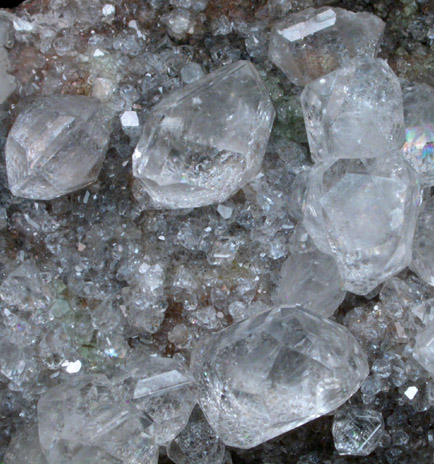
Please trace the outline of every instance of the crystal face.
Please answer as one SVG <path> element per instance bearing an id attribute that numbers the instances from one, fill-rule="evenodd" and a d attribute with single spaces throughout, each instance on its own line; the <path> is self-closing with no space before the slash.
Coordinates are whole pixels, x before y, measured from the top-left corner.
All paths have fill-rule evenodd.
<path id="1" fill-rule="evenodd" d="M 251 448 L 276 436 L 301 425 L 334 409 L 345 402 L 360 386 L 368 373 L 367 360 L 357 341 L 345 327 L 297 307 L 281 307 L 266 312 L 236 324 L 199 342 L 192 355 L 191 367 L 200 389 L 200 404 L 209 423 L 225 444 L 241 448 Z"/>
<path id="2" fill-rule="evenodd" d="M 383 156 L 385 152 L 401 149 L 404 139 L 404 124 L 402 94 L 399 80 L 384 60 L 368 58 L 362 58 L 351 61 L 348 65 L 310 83 L 301 93 L 301 101 L 312 158 L 316 161 L 346 158 L 367 158 Z"/>
<path id="3" fill-rule="evenodd" d="M 368 13 L 355 13 L 339 8 L 324 7 L 319 9 L 309 8 L 301 12 L 290 15 L 284 20 L 274 26 L 271 36 L 268 55 L 270 60 L 283 71 L 293 84 L 304 85 L 346 64 L 349 60 L 358 56 L 366 56 L 375 57 L 379 47 L 385 25 L 378 17 Z"/>
<path id="4" fill-rule="evenodd" d="M 177 209 L 202 206 L 224 201 L 255 176 L 260 168 L 274 118 L 274 110 L 264 85 L 253 65 L 246 61 L 239 61 L 204 77 L 171 94 L 155 107 L 149 116 L 133 156 L 133 173 L 150 195 L 156 207 Z"/>
<path id="5" fill-rule="evenodd" d="M 384 423 L 382 415 L 379 412 L 355 406 L 349 406 L 338 411 L 334 418 L 332 430 L 335 446 L 339 454 L 344 455 L 366 456 L 372 453 L 378 445 L 384 431 Z"/>
<path id="6" fill-rule="evenodd" d="M 323 252 L 334 256 L 345 289 L 354 293 L 364 295 L 391 276 L 405 268 L 411 261 L 411 247 L 420 201 L 420 191 L 417 174 L 399 154 L 386 154 L 380 158 L 360 160 L 342 160 L 326 163 L 319 163 L 311 170 L 306 197 L 306 205 L 304 215 L 304 225 L 318 248 Z"/>
<path id="7" fill-rule="evenodd" d="M 401 85 L 403 93 L 404 105 L 405 135 L 405 142 L 403 148 L 404 155 L 408 162 L 414 167 L 421 177 L 422 183 L 427 186 L 434 186 L 434 88 L 424 84 L 403 81 Z"/>
<path id="8" fill-rule="evenodd" d="M 9 187 L 14 195 L 32 199 L 49 200 L 82 188 L 96 180 L 103 162 L 109 139 L 109 129 L 99 101 L 93 97 L 58 95 L 39 99 L 19 115 L 8 136 L 6 147 L 6 159 Z"/>
<path id="9" fill-rule="evenodd" d="M 413 357 L 434 377 L 434 320 L 431 320 L 417 335 L 416 337 Z"/>

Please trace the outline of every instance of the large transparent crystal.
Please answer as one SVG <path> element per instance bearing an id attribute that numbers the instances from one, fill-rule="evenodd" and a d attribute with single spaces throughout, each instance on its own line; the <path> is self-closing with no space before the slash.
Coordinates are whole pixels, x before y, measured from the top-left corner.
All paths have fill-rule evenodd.
<path id="1" fill-rule="evenodd" d="M 387 152 L 400 149 L 404 141 L 404 124 L 402 94 L 399 80 L 384 60 L 365 57 L 353 60 L 348 65 L 310 83 L 301 93 L 301 101 L 312 158 L 316 161 L 344 158 L 366 158 L 382 156 Z"/>
<path id="2" fill-rule="evenodd" d="M 81 96 L 56 95 L 40 98 L 21 113 L 18 117 L 9 133 L 6 145 L 6 159 L 9 187 L 14 195 L 32 199 L 48 200 L 80 189 L 93 182 L 97 179 L 109 141 L 109 130 L 101 105 L 96 98 Z"/>
<path id="3" fill-rule="evenodd" d="M 253 65 L 246 61 L 240 61 L 216 71 L 169 95 L 149 114 L 141 137 L 133 155 L 133 173 L 151 196 L 155 206 L 163 208 L 181 208 L 196 207 L 224 201 L 255 176 L 260 168 L 274 118 L 274 110 L 265 87 Z"/>
<path id="4" fill-rule="evenodd" d="M 64 459 L 85 452 L 84 448 L 97 448 L 103 453 L 129 464 L 153 464 L 157 462 L 157 449 L 152 434 L 152 421 L 145 415 L 123 401 L 108 379 L 103 375 L 89 375 L 71 380 L 70 383 L 57 386 L 50 389 L 41 397 L 38 403 L 38 413 L 39 435 L 42 450 L 49 464 L 59 464 L 60 455 Z"/>
<path id="5" fill-rule="evenodd" d="M 403 81 L 401 84 L 402 88 L 404 103 L 405 137 L 405 142 L 403 148 L 404 155 L 408 161 L 416 170 L 420 174 L 422 183 L 427 186 L 434 186 L 434 88 L 424 84 Z"/>
<path id="6" fill-rule="evenodd" d="M 399 154 L 393 153 L 377 158 L 360 160 L 344 159 L 326 163 L 318 163 L 311 171 L 306 197 L 306 204 L 304 216 L 304 225 L 318 248 L 323 252 L 334 256 L 337 262 L 338 270 L 346 290 L 363 295 L 368 293 L 389 277 L 405 268 L 411 261 L 411 247 L 420 201 L 420 191 L 417 174 Z"/>
<path id="7" fill-rule="evenodd" d="M 297 307 L 279 307 L 238 323 L 199 342 L 192 355 L 191 367 L 200 389 L 200 404 L 209 423 L 225 444 L 241 448 L 250 448 L 333 410 L 342 404 L 358 389 L 368 373 L 367 360 L 357 341 L 345 327 Z"/>
<path id="8" fill-rule="evenodd" d="M 345 455 L 366 456 L 372 453 L 377 446 L 384 432 L 384 421 L 381 413 L 376 411 L 356 406 L 349 406 L 343 408 L 337 412 L 334 418 L 332 430 L 335 446 L 340 455 Z"/>
<path id="9" fill-rule="evenodd" d="M 41 451 L 38 433 L 38 426 L 32 426 L 30 427 L 24 427 L 14 435 L 7 449 L 4 459 L 4 464 L 46 464 L 46 461 Z"/>
<path id="10" fill-rule="evenodd" d="M 333 71 L 346 64 L 349 60 L 358 56 L 366 56 L 375 57 L 379 47 L 385 25 L 378 17 L 365 12 L 355 13 L 339 8 L 324 7 L 319 9 L 309 8 L 301 12 L 289 15 L 286 19 L 276 24 L 273 29 L 271 36 L 268 55 L 271 61 L 283 71 L 293 84 L 306 85 L 311 81 Z"/>

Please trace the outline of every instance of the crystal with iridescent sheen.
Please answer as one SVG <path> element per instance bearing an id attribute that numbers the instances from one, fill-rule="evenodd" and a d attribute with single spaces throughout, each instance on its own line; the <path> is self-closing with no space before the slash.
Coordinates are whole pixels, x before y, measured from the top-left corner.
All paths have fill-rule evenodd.
<path id="1" fill-rule="evenodd" d="M 420 191 L 417 174 L 398 152 L 371 159 L 343 159 L 326 163 L 319 163 L 311 170 L 306 197 L 306 204 L 304 216 L 304 225 L 318 248 L 323 252 L 334 256 L 345 289 L 354 293 L 364 295 L 391 276 L 408 266 L 411 259 L 411 248 L 420 200 Z"/>
<path id="2" fill-rule="evenodd" d="M 343 404 L 359 387 L 368 374 L 368 366 L 366 356 L 352 334 L 343 326 L 298 307 L 278 307 L 234 325 L 199 342 L 192 355 L 191 368 L 199 386 L 200 404 L 209 423 L 226 445 L 242 448 L 250 448 L 331 411 Z"/>
<path id="3" fill-rule="evenodd" d="M 353 60 L 348 65 L 310 83 L 301 93 L 301 101 L 312 158 L 316 161 L 324 161 L 343 158 L 369 158 L 381 156 L 385 153 L 401 148 L 404 140 L 404 125 L 402 95 L 399 79 L 384 60 L 365 57 Z"/>
<path id="4" fill-rule="evenodd" d="M 319 9 L 309 8 L 303 11 L 289 15 L 286 19 L 276 24 L 273 29 L 270 42 L 268 55 L 271 61 L 283 71 L 294 84 L 304 85 L 346 64 L 349 60 L 358 56 L 366 56 L 375 57 L 379 47 L 385 25 L 381 19 L 367 12 L 355 13 L 339 8 L 324 7 Z"/>
<path id="5" fill-rule="evenodd" d="M 172 93 L 156 106 L 148 116 L 143 132 L 133 155 L 133 173 L 150 195 L 156 207 L 170 209 L 197 207 L 224 201 L 255 176 L 260 168 L 274 119 L 274 110 L 266 89 L 253 64 L 246 61 L 238 61 L 204 77 Z"/>

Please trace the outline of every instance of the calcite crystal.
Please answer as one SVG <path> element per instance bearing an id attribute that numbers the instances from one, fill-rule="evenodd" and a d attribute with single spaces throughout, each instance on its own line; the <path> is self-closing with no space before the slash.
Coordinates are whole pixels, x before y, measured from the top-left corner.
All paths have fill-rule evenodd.
<path id="1" fill-rule="evenodd" d="M 404 123 L 402 94 L 399 80 L 392 70 L 384 60 L 365 57 L 353 60 L 346 66 L 318 79 L 306 86 L 301 95 L 301 101 L 312 158 L 316 161 L 324 161 L 343 158 L 368 158 L 382 156 L 387 152 L 400 149 L 404 141 Z"/>
<path id="2" fill-rule="evenodd" d="M 133 155 L 133 173 L 150 195 L 155 205 L 160 208 L 191 208 L 224 201 L 255 176 L 259 171 L 273 122 L 275 113 L 266 89 L 253 64 L 246 61 L 239 61 L 206 76 L 170 94 L 149 114 L 140 139 Z"/>
<path id="3" fill-rule="evenodd" d="M 6 147 L 6 159 L 9 187 L 14 195 L 32 199 L 49 200 L 85 187 L 97 179 L 107 148 L 110 134 L 107 121 L 98 100 L 92 97 L 60 95 L 39 98 L 18 116 L 8 136 Z"/>
<path id="4" fill-rule="evenodd" d="M 301 12 L 292 14 L 274 26 L 271 36 L 268 55 L 271 61 L 283 71 L 293 84 L 306 85 L 311 81 L 331 72 L 347 63 L 350 59 L 360 56 L 366 56 L 375 57 L 378 51 L 385 25 L 378 17 L 368 13 L 355 13 L 339 8 L 324 7 L 319 9 L 309 8 Z"/>
<path id="5" fill-rule="evenodd" d="M 407 267 L 411 260 L 411 248 L 420 202 L 420 190 L 417 173 L 398 153 L 391 153 L 378 158 L 357 160 L 353 159 L 343 159 L 326 163 L 317 163 L 311 172 L 306 195 L 306 204 L 304 216 L 304 225 L 318 248 L 323 252 L 334 256 L 345 289 L 354 293 L 362 295 L 366 294 L 389 277 Z"/>
<path id="6" fill-rule="evenodd" d="M 353 335 L 344 327 L 298 307 L 279 307 L 234 325 L 199 342 L 192 355 L 191 368 L 199 386 L 200 404 L 209 423 L 225 444 L 241 448 L 250 448 L 303 424 L 340 406 L 358 389 L 369 372 L 366 357 Z"/>

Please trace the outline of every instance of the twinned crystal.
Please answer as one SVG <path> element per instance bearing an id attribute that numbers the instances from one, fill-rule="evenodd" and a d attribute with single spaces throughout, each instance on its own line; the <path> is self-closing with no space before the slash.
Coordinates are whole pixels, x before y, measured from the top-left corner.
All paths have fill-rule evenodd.
<path id="1" fill-rule="evenodd" d="M 410 264 L 412 243 L 420 201 L 420 191 L 417 174 L 398 153 L 386 154 L 379 158 L 357 160 L 353 159 L 344 159 L 316 164 L 311 172 L 308 185 L 304 218 L 304 225 L 318 248 L 324 253 L 332 255 L 336 260 L 339 273 L 345 289 L 354 293 L 362 295 L 367 294 L 378 285 Z"/>
<path id="2" fill-rule="evenodd" d="M 340 406 L 358 389 L 369 372 L 366 357 L 357 341 L 345 327 L 297 307 L 278 307 L 234 325 L 199 342 L 192 355 L 191 368 L 199 386 L 200 405 L 209 423 L 225 444 L 241 448 L 250 448 L 303 424 Z"/>
<path id="3" fill-rule="evenodd" d="M 353 60 L 344 67 L 318 79 L 306 86 L 301 95 L 301 100 L 311 154 L 315 161 L 345 158 L 361 158 L 382 157 L 386 153 L 401 148 L 404 140 L 404 124 L 402 94 L 399 80 L 384 60 L 365 57 Z"/>
<path id="4" fill-rule="evenodd" d="M 275 113 L 266 89 L 253 64 L 246 61 L 240 61 L 216 71 L 168 95 L 149 114 L 140 139 L 133 155 L 133 173 L 150 195 L 155 206 L 161 208 L 187 208 L 203 206 L 224 201 L 254 177 L 259 171 L 273 123 Z"/>
<path id="5" fill-rule="evenodd" d="M 9 133 L 6 145 L 6 161 L 9 187 L 14 195 L 32 199 L 49 200 L 85 187 L 97 179 L 107 148 L 110 134 L 108 124 L 99 101 L 92 97 L 60 95 L 39 98 L 19 115 Z"/>
<path id="6" fill-rule="evenodd" d="M 271 36 L 268 55 L 271 61 L 283 71 L 293 84 L 304 85 L 345 65 L 350 59 L 360 56 L 366 56 L 375 57 L 379 48 L 385 25 L 379 18 L 366 12 L 356 13 L 339 8 L 324 7 L 319 9 L 309 8 L 301 12 L 292 14 L 274 26 Z"/>

